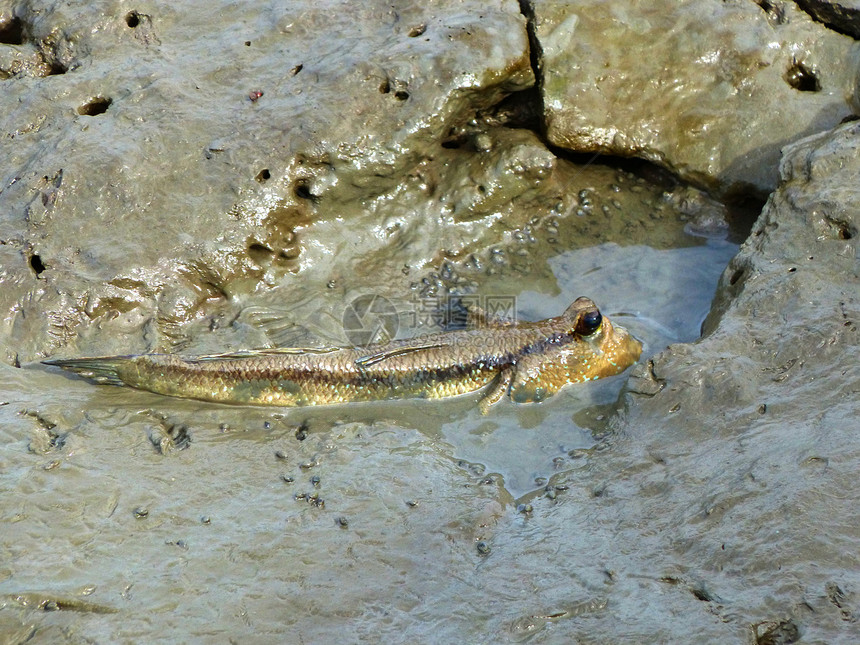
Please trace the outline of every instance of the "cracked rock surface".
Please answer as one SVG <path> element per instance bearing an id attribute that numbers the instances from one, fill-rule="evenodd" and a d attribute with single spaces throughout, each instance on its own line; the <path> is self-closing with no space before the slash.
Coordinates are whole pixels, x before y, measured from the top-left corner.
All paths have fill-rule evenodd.
<path id="1" fill-rule="evenodd" d="M 798 5 L 816 19 L 831 28 L 854 38 L 860 38 L 860 3 L 856 0 L 795 0 Z"/>

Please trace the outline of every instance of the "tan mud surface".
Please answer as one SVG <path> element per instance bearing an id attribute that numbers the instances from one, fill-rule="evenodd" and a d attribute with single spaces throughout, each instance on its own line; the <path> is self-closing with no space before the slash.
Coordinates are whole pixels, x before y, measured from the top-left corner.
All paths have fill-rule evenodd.
<path id="1" fill-rule="evenodd" d="M 782 60 L 799 41 L 776 54 L 761 34 L 802 29 L 831 54 L 821 79 L 837 73 L 847 92 L 791 96 L 794 131 L 758 115 L 765 156 L 742 156 L 729 175 L 687 173 L 690 153 L 710 149 L 722 161 L 739 152 L 732 138 L 749 114 L 729 105 L 697 149 L 667 146 L 659 159 L 635 145 L 612 150 L 622 157 L 646 156 L 724 194 L 738 178 L 774 192 L 760 217 L 755 194 L 725 206 L 649 164 L 547 146 L 549 93 L 562 80 L 542 44 L 537 12 L 556 3 L 368 3 L 350 13 L 353 3 L 76 5 L 35 0 L 0 6 L 0 391 L 0 642 L 331 642 L 609 642 L 854 643 L 860 611 L 860 533 L 857 509 L 860 281 L 858 277 L 858 126 L 849 123 L 788 146 L 778 173 L 777 148 L 841 118 L 854 99 L 854 44 L 786 5 L 787 27 L 777 21 L 781 4 L 736 0 L 719 9 L 751 18 L 729 37 L 709 30 L 710 0 L 681 3 L 696 29 L 675 36 L 691 43 L 714 32 L 728 60 L 739 41 L 752 59 Z M 398 309 L 399 335 L 433 331 L 449 295 L 510 299 L 518 316 L 535 319 L 558 314 L 578 295 L 587 295 L 646 344 L 641 364 L 619 377 L 567 389 L 538 406 L 503 402 L 481 417 L 472 397 L 436 402 L 408 401 L 303 410 L 219 406 L 87 383 L 38 364 L 40 357 L 152 351 L 199 353 L 317 341 L 346 342 L 343 313 L 356 296 L 382 295 Z M 624 31 L 613 37 L 581 32 L 597 60 L 624 60 L 619 75 L 647 68 Z M 669 106 L 635 95 L 618 105 L 644 118 L 678 119 Z M 766 94 L 790 88 L 779 74 Z M 646 24 L 630 4 L 626 23 Z"/>

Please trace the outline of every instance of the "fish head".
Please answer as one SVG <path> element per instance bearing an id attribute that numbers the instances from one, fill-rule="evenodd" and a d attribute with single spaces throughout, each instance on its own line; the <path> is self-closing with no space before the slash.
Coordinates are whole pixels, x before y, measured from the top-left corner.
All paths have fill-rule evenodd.
<path id="1" fill-rule="evenodd" d="M 632 365 L 640 358 L 642 351 L 642 344 L 625 329 L 612 323 L 609 318 L 603 315 L 593 301 L 581 296 L 562 315 L 567 327 L 566 332 L 573 341 L 565 344 L 562 352 L 568 373 L 568 382 L 572 383 L 598 379 L 620 373 Z"/>

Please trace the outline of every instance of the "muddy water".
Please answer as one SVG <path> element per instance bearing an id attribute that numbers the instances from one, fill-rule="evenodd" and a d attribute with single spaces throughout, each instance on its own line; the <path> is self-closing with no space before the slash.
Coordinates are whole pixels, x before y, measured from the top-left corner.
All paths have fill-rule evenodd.
<path id="1" fill-rule="evenodd" d="M 527 290 L 518 293 L 517 304 L 521 316 L 530 319 L 539 319 L 558 314 L 580 294 L 596 298 L 605 313 L 644 342 L 643 359 L 676 342 L 689 342 L 698 338 L 700 326 L 708 312 L 716 280 L 738 247 L 725 241 L 708 241 L 700 245 L 677 249 L 656 250 L 646 246 L 623 247 L 613 243 L 563 253 L 549 260 L 558 288 L 556 294 Z M 469 433 L 463 433 L 461 423 L 444 425 L 441 432 L 463 458 L 475 460 L 504 475 L 507 489 L 517 498 L 546 481 L 554 472 L 567 466 L 570 454 L 593 446 L 603 427 L 600 421 L 615 401 L 624 380 L 624 376 L 595 382 L 585 387 L 571 387 L 539 406 L 508 406 L 512 414 L 493 421 L 486 421 Z"/>
<path id="2" fill-rule="evenodd" d="M 192 639 L 233 637 L 237 642 L 322 642 L 333 628 L 348 629 L 345 640 L 436 641 L 527 638 L 539 623 L 550 636 L 554 624 L 607 608 L 599 574 L 583 574 L 576 594 L 541 605 L 534 594 L 564 566 L 564 554 L 544 558 L 547 537 L 565 528 L 533 518 L 534 508 L 580 492 L 570 483 L 594 453 L 607 447 L 605 420 L 612 412 L 625 375 L 566 390 L 540 405 L 498 404 L 486 418 L 477 413 L 475 395 L 442 402 L 407 401 L 305 410 L 242 408 L 171 399 L 132 390 L 96 386 L 38 366 L 17 369 L 3 365 L 0 407 L 0 521 L 3 527 L 0 549 L 0 631 L 8 642 L 78 642 L 84 638 L 116 642 L 171 641 L 178 632 Z M 565 218 L 556 237 L 531 244 L 525 271 L 500 262 L 472 275 L 472 292 L 515 295 L 517 316 L 536 319 L 559 314 L 577 295 L 591 295 L 603 310 L 645 342 L 645 358 L 670 343 L 696 339 L 721 271 L 737 248 L 733 243 L 684 235 L 685 218 L 673 213 L 655 233 L 682 243 L 652 247 L 626 233 L 592 246 L 564 239 Z M 493 557 L 496 544 L 514 559 Z M 565 548 L 576 548 L 573 531 Z"/>

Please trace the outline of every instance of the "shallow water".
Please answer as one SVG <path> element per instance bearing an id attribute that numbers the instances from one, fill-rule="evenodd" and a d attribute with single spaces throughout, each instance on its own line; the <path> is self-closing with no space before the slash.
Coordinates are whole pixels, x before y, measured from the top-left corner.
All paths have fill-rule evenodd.
<path id="1" fill-rule="evenodd" d="M 200 641 L 228 635 L 238 642 L 325 641 L 336 628 L 346 641 L 382 641 L 523 640 L 606 610 L 605 573 L 570 571 L 583 547 L 607 529 L 589 519 L 591 499 L 603 485 L 588 476 L 595 454 L 612 446 L 608 425 L 627 374 L 568 388 L 539 405 L 518 405 L 504 399 L 483 417 L 475 406 L 480 393 L 443 401 L 397 401 L 303 409 L 240 407 L 177 399 L 121 388 L 96 385 L 35 363 L 21 369 L 0 365 L 0 523 L 0 632 L 12 641 L 77 642 L 83 638 L 116 642 L 172 642 L 177 633 Z M 696 340 L 721 272 L 738 247 L 685 233 L 691 217 L 722 217 L 721 207 L 690 188 L 665 186 L 612 168 L 559 161 L 543 189 L 506 205 L 505 214 L 450 231 L 462 251 L 419 269 L 404 264 L 416 247 L 422 257 L 443 242 L 427 238 L 408 198 L 388 202 L 375 214 L 358 205 L 356 217 L 402 217 L 409 223 L 401 238 L 363 255 L 361 266 L 322 257 L 295 274 L 271 269 L 266 289 L 240 289 L 196 321 L 158 326 L 156 338 L 161 348 L 188 353 L 213 353 L 251 347 L 350 341 L 343 315 L 357 296 L 377 295 L 394 304 L 400 337 L 437 330 L 439 321 L 417 315 L 451 296 L 503 299 L 512 315 L 533 320 L 559 315 L 577 296 L 588 295 L 612 318 L 644 342 L 643 361 L 669 344 Z M 351 241 L 353 224 L 333 220 L 306 231 L 306 239 Z M 105 347 L 97 325 L 78 344 Z"/>
<path id="2" fill-rule="evenodd" d="M 1 631 L 14 642 L 17 635 L 35 634 L 35 642 L 74 642 L 83 637 L 116 641 L 170 640 L 174 630 L 203 639 L 226 633 L 249 642 L 295 637 L 318 641 L 337 624 L 353 628 L 348 638 L 443 639 L 493 633 L 506 640 L 527 639 L 536 622 L 546 629 L 565 619 L 605 610 L 606 601 L 596 588 L 538 611 L 525 589 L 556 573 L 564 555 L 541 562 L 542 528 L 530 519 L 536 505 L 572 494 L 568 482 L 602 446 L 606 415 L 612 412 L 625 375 L 566 389 L 540 405 L 517 405 L 505 399 L 483 418 L 475 406 L 477 395 L 446 401 L 405 401 L 303 410 L 243 408 L 166 398 L 138 391 L 94 385 L 39 366 L 17 369 L 2 365 L 4 385 L 0 409 L 0 481 L 6 493 L 0 514 L 4 526 L 0 575 Z M 719 275 L 736 247 L 724 242 L 691 240 L 692 246 L 664 250 L 607 243 L 548 256 L 553 280 L 541 281 L 543 291 L 528 290 L 529 279 L 504 282 L 516 294 L 518 315 L 536 319 L 558 314 L 578 295 L 594 296 L 603 310 L 645 342 L 644 358 L 670 343 L 696 339 Z M 500 563 L 476 550 L 477 542 L 495 540 L 493 548 L 522 551 L 512 562 Z M 523 590 L 501 589 L 501 566 L 522 582 Z"/>
<path id="3" fill-rule="evenodd" d="M 605 313 L 644 343 L 642 361 L 671 343 L 692 341 L 699 337 L 701 325 L 707 315 L 718 277 L 737 249 L 736 244 L 708 239 L 700 245 L 676 249 L 657 250 L 642 246 L 624 247 L 611 243 L 566 252 L 548 260 L 558 284 L 553 296 L 544 292 L 524 291 L 517 296 L 518 314 L 531 321 L 557 315 L 581 294 L 593 297 Z M 599 419 L 605 407 L 614 404 L 624 380 L 624 375 L 581 386 L 572 386 L 538 406 L 518 406 L 508 403 L 510 414 L 493 415 L 494 419 L 479 423 L 470 419 L 475 428 L 464 434 L 462 420 L 443 425 L 441 432 L 459 458 L 480 463 L 503 476 L 506 488 L 516 499 L 534 489 L 559 470 L 570 466 L 569 452 L 595 445 L 593 434 L 601 430 Z M 595 419 L 584 427 L 578 417 Z"/>

